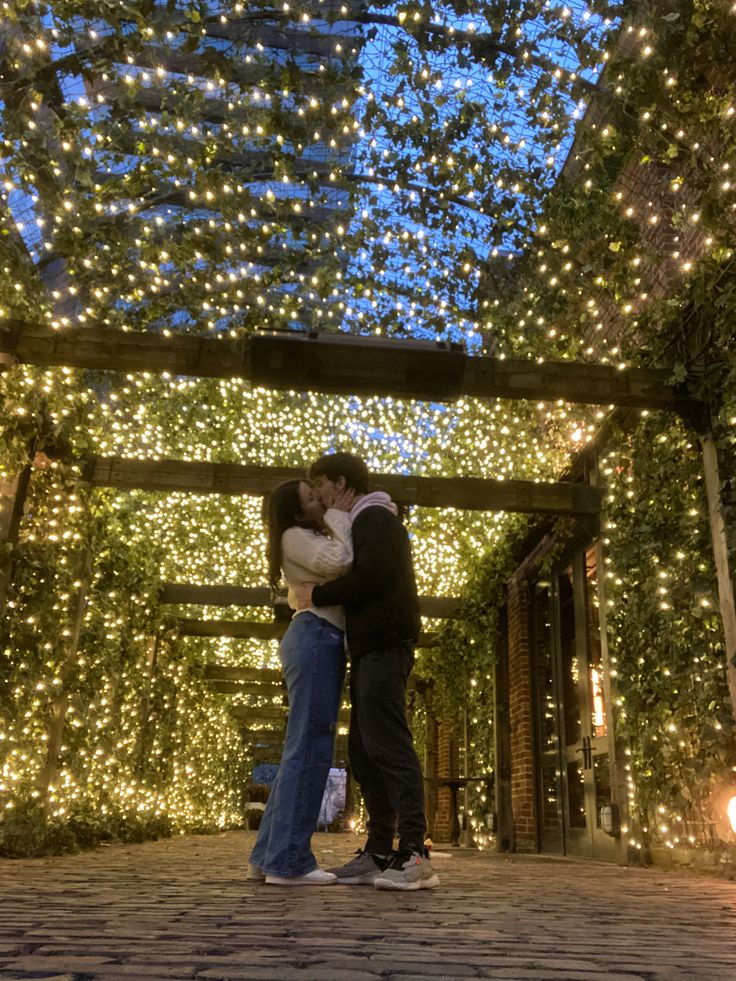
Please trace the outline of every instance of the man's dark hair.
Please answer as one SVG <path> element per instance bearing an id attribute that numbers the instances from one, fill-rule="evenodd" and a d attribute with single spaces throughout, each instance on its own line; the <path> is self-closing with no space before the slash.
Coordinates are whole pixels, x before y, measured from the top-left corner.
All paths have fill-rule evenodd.
<path id="1" fill-rule="evenodd" d="M 370 475 L 365 462 L 358 456 L 343 452 L 339 452 L 322 456 L 309 467 L 308 475 L 311 481 L 322 475 L 335 484 L 340 477 L 344 477 L 347 488 L 351 489 L 360 494 L 368 493 L 370 488 Z"/>

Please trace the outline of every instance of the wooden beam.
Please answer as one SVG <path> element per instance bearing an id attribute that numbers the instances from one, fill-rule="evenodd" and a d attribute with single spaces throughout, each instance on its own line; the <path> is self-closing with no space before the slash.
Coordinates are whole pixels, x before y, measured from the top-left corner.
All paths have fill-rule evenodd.
<path id="1" fill-rule="evenodd" d="M 279 764 L 283 742 L 270 745 L 248 745 L 247 749 L 250 760 L 255 764 Z M 333 761 L 333 765 L 343 765 L 347 764 L 348 757 L 347 750 L 347 742 L 338 741 L 335 745 Z"/>
<path id="2" fill-rule="evenodd" d="M 274 729 L 270 728 L 266 729 L 251 729 L 245 726 L 241 726 L 240 731 L 244 740 L 253 743 L 260 743 L 264 745 L 279 746 L 283 744 L 285 732 L 285 728 Z"/>
<path id="3" fill-rule="evenodd" d="M 260 724 L 269 725 L 276 722 L 282 729 L 286 719 L 287 711 L 287 706 L 261 706 L 229 705 L 228 712 L 232 718 L 255 725 Z"/>
<path id="4" fill-rule="evenodd" d="M 228 706 L 228 711 L 231 717 L 238 721 L 253 725 L 264 724 L 271 728 L 271 723 L 278 723 L 282 729 L 285 724 L 288 710 L 287 706 L 251 706 L 238 704 Z M 347 726 L 349 722 L 350 710 L 341 710 L 338 716 L 338 725 Z"/>
<path id="5" fill-rule="evenodd" d="M 250 730 L 241 726 L 241 736 L 253 761 L 279 763 L 285 736 L 285 731 Z M 346 736 L 338 735 L 335 740 L 334 751 L 334 760 L 343 762 L 347 761 L 347 753 L 348 745 Z"/>
<path id="6" fill-rule="evenodd" d="M 235 694 L 267 698 L 278 698 L 284 696 L 284 688 L 280 685 L 265 683 L 213 679 L 208 681 L 208 687 L 212 690 L 224 694 Z"/>
<path id="7" fill-rule="evenodd" d="M 270 587 L 247 587 L 227 585 L 196 585 L 164 583 L 159 594 L 159 601 L 164 604 L 198 605 L 213 606 L 272 607 L 272 598 Z M 457 617 L 460 600 L 452 597 L 419 597 L 421 615 L 428 617 L 440 619 Z M 285 598 L 286 594 L 280 592 L 279 596 Z"/>
<path id="8" fill-rule="evenodd" d="M 73 367 L 127 371 L 149 371 L 156 373 L 171 371 L 176 374 L 192 375 L 204 368 L 206 377 L 233 377 L 233 348 L 212 338 L 185 336 L 168 339 L 175 343 L 167 348 L 166 338 L 157 333 L 91 329 L 89 333 L 75 329 L 70 332 L 53 330 L 44 325 L 10 320 L 0 325 L 0 351 L 16 355 L 19 361 L 40 366 L 67 365 Z"/>
<path id="9" fill-rule="evenodd" d="M 469 510 L 597 516 L 603 491 L 581 483 L 536 483 L 531 481 L 491 480 L 468 477 L 413 477 L 375 473 L 372 478 L 374 489 L 387 491 L 398 504 L 428 507 L 450 507 Z M 265 495 L 285 480 L 303 477 L 307 468 L 267 467 L 174 460 L 156 461 L 98 457 L 90 460 L 83 476 L 94 486 L 169 492 Z"/>
<path id="10" fill-rule="evenodd" d="M 280 752 L 274 747 L 256 747 L 246 746 L 245 748 L 250 762 L 255 766 L 264 764 L 269 766 L 269 764 L 278 765 L 280 761 Z"/>
<path id="11" fill-rule="evenodd" d="M 218 620 L 207 620 L 182 618 L 178 620 L 178 628 L 180 636 L 193 636 L 209 638 L 224 637 L 239 639 L 280 640 L 288 627 L 287 623 L 271 623 L 248 621 Z M 428 632 L 421 632 L 417 643 L 418 647 L 434 647 L 438 643 L 436 635 Z"/>
<path id="12" fill-rule="evenodd" d="M 190 619 L 184 618 L 177 621 L 179 634 L 183 636 L 193 636 L 209 638 L 224 637 L 239 639 L 280 640 L 284 633 L 287 625 L 274 623 L 247 621 Z"/>
<path id="13" fill-rule="evenodd" d="M 263 495 L 270 493 L 278 484 L 286 480 L 305 476 L 305 469 L 281 467 L 266 467 L 232 464 L 213 464 L 194 461 L 169 460 L 159 461 L 96 457 L 91 459 L 84 471 L 84 476 L 93 486 L 133 489 L 204 494 L 211 493 Z"/>
<path id="14" fill-rule="evenodd" d="M 270 746 L 260 746 L 250 745 L 246 743 L 248 754 L 253 763 L 257 764 L 260 763 L 277 764 L 280 762 L 281 750 L 281 746 L 274 745 Z"/>
<path id="15" fill-rule="evenodd" d="M 547 362 L 467 356 L 458 345 L 299 331 L 255 332 L 237 341 L 189 335 L 167 336 L 152 332 L 131 332 L 94 328 L 55 330 L 49 326 L 9 320 L 0 331 L 0 351 L 15 355 L 21 362 L 40 365 L 60 365 L 108 370 L 161 372 L 202 377 L 242 377 L 254 385 L 279 389 L 355 395 L 366 394 L 448 401 L 464 396 L 573 402 L 657 409 L 675 409 L 694 404 L 669 384 L 670 369 L 618 369 L 610 365 L 567 362 Z"/>
<path id="16" fill-rule="evenodd" d="M 244 743 L 253 749 L 259 749 L 263 751 L 276 751 L 274 762 L 278 762 L 280 751 L 283 746 L 285 737 L 285 729 L 275 730 L 251 729 L 244 725 L 240 725 L 240 733 Z M 337 735 L 335 742 L 335 751 L 341 758 L 347 752 L 347 735 Z"/>
<path id="17" fill-rule="evenodd" d="M 241 666 L 227 666 L 211 663 L 205 665 L 204 678 L 214 680 L 226 680 L 258 683 L 262 682 L 269 685 L 281 685 L 282 674 L 279 669 L 262 668 Z"/>
<path id="18" fill-rule="evenodd" d="M 158 597 L 161 604 L 256 607 L 273 605 L 270 587 L 248 587 L 228 585 L 204 585 L 163 583 Z"/>
<path id="19" fill-rule="evenodd" d="M 247 667 L 227 666 L 210 663 L 205 665 L 205 678 L 249 682 L 257 682 L 262 679 L 265 686 L 281 682 L 281 671 L 277 669 Z M 431 683 L 421 680 L 417 682 L 415 675 L 410 674 L 407 684 L 408 689 L 418 688 L 426 692 Z"/>
<path id="20" fill-rule="evenodd" d="M 274 727 L 264 728 L 252 728 L 244 723 L 254 723 L 252 717 L 247 717 L 241 713 L 242 719 L 231 713 L 234 720 L 244 722 L 240 727 L 241 735 L 248 741 L 254 743 L 259 742 L 266 745 L 282 745 L 285 733 L 285 726 L 278 728 Z M 343 743 L 347 743 L 347 736 L 338 734 L 336 740 Z"/>
<path id="21" fill-rule="evenodd" d="M 622 404 L 650 408 L 671 407 L 676 399 L 674 391 L 667 383 L 670 372 L 639 369 L 619 371 L 613 366 L 559 362 L 541 363 L 525 360 L 467 356 L 457 345 L 296 332 L 271 332 L 253 335 L 249 340 L 251 382 L 265 387 L 351 394 L 363 392 L 443 401 L 461 396 L 543 400 L 561 399 L 592 404 Z"/>

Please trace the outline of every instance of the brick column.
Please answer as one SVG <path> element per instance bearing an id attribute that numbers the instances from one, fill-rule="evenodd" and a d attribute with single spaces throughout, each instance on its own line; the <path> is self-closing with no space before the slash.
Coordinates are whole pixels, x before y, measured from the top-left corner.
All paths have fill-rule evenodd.
<path id="1" fill-rule="evenodd" d="M 449 778 L 458 776 L 459 770 L 459 757 L 456 737 L 452 729 L 447 723 L 439 722 L 437 728 L 437 749 L 436 753 L 437 767 L 437 776 Z M 435 841 L 449 842 L 451 838 L 451 790 L 447 787 L 438 787 L 434 823 Z"/>
<path id="2" fill-rule="evenodd" d="M 535 816 L 532 686 L 530 665 L 529 610 L 529 597 L 527 583 L 514 579 L 509 583 L 508 602 L 508 654 L 509 720 L 511 739 L 511 806 L 513 814 L 515 847 L 520 851 L 537 850 L 537 840 Z"/>

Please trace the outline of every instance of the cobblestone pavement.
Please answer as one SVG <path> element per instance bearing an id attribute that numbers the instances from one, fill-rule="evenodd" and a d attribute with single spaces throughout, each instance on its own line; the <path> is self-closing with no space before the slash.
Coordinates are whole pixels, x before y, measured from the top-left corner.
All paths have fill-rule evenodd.
<path id="1" fill-rule="evenodd" d="M 130 979 L 228 979 L 250 981 L 432 981 L 475 978 L 554 981 L 736 981 L 736 883 L 660 870 L 626 868 L 565 860 L 460 851 L 434 859 L 442 881 L 439 889 L 412 893 L 381 892 L 371 887 L 279 888 L 245 882 L 245 854 L 254 834 L 234 832 L 210 837 L 179 838 L 140 845 L 106 847 L 80 855 L 40 860 L 0 861 L 0 979 L 40 978 L 68 981 Z M 342 861 L 357 847 L 355 836 L 315 835 L 315 850 L 323 866 Z"/>

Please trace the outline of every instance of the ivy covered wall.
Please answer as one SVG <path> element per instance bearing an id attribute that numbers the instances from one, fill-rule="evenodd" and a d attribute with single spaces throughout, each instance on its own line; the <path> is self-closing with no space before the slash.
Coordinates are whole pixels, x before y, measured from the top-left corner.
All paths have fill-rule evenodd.
<path id="1" fill-rule="evenodd" d="M 725 814 L 725 802 L 736 790 L 736 730 L 726 677 L 726 660 L 698 436 L 678 420 L 661 413 L 644 414 L 630 429 L 613 434 L 599 462 L 605 487 L 603 535 L 603 586 L 618 757 L 624 770 L 629 818 L 623 832 L 634 850 L 655 846 L 718 846 L 731 840 Z M 459 727 L 466 704 L 472 721 L 468 771 L 479 772 L 492 761 L 493 679 L 499 653 L 499 612 L 505 601 L 506 584 L 524 556 L 523 545 L 531 523 L 525 520 L 501 543 L 476 560 L 463 595 L 462 620 L 443 627 L 441 644 L 423 664 L 433 678 L 442 680 L 441 711 Z M 569 538 L 569 530 L 560 523 L 550 534 L 553 545 L 530 570 L 529 575 L 544 579 Z M 476 799 L 470 816 L 481 842 L 491 803 Z"/>
<path id="2" fill-rule="evenodd" d="M 479 288 L 480 302 L 506 350 L 530 356 L 592 358 L 619 364 L 670 365 L 672 381 L 702 402 L 701 411 L 683 419 L 660 413 L 630 417 L 624 429 L 609 428 L 599 462 L 605 497 L 604 556 L 609 649 L 614 662 L 617 736 L 624 759 L 631 820 L 626 831 L 634 848 L 731 841 L 723 799 L 736 790 L 736 733 L 726 679 L 726 661 L 698 432 L 712 432 L 719 456 L 722 512 L 729 537 L 731 570 L 735 558 L 736 397 L 736 281 L 733 256 L 735 209 L 732 170 L 736 163 L 733 11 L 718 3 L 687 4 L 631 4 L 617 43 L 611 49 L 599 92 L 590 105 L 561 178 L 547 198 L 535 229 L 536 243 L 512 269 L 498 259 L 490 261 Z M 497 654 L 497 613 L 507 580 L 523 556 L 518 550 L 525 531 L 493 544 L 471 565 L 464 597 L 465 622 L 444 628 L 442 648 L 434 654 L 436 678 L 445 666 L 457 677 L 456 664 L 476 679 L 489 681 Z M 457 688 L 446 708 L 456 715 L 464 693 Z M 482 756 L 488 745 L 481 726 L 474 733 Z M 472 698 L 493 698 L 490 688 Z"/>
<path id="3" fill-rule="evenodd" d="M 133 841 L 148 836 L 221 827 L 238 822 L 248 763 L 237 731 L 220 696 L 210 693 L 202 676 L 205 651 L 176 637 L 157 604 L 160 548 L 135 533 L 131 503 L 83 486 L 75 469 L 37 455 L 18 542 L 9 551 L 11 581 L 0 646 L 0 855 L 23 855 L 90 845 L 113 837 Z"/>
<path id="4" fill-rule="evenodd" d="M 23 370 L 2 375 L 3 453 L 0 470 L 10 478 L 27 464 L 32 473 L 16 543 L 4 545 L 9 582 L 0 640 L 0 854 L 21 855 L 88 845 L 110 838 L 137 839 L 147 836 L 220 827 L 238 821 L 247 763 L 238 733 L 221 699 L 209 692 L 202 677 L 205 651 L 178 638 L 157 602 L 165 542 L 154 542 L 137 523 L 142 501 L 91 488 L 80 478 L 81 459 L 91 446 L 100 388 L 80 385 L 78 372 Z"/>
<path id="5" fill-rule="evenodd" d="M 603 533 L 609 645 L 615 677 L 617 732 L 624 755 L 632 826 L 634 844 L 711 845 L 729 838 L 724 805 L 736 786 L 736 731 L 726 678 L 726 660 L 698 437 L 674 420 L 653 415 L 642 420 L 634 431 L 616 439 L 601 461 L 607 485 L 606 522 Z"/>

